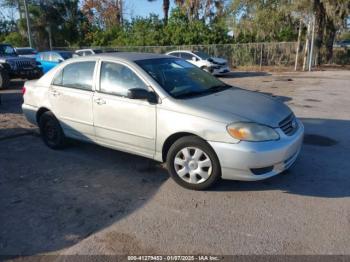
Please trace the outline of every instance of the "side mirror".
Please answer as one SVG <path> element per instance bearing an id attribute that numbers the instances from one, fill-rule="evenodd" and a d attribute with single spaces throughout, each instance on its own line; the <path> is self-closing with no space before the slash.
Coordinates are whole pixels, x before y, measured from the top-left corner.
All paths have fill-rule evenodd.
<path id="1" fill-rule="evenodd" d="M 197 58 L 195 56 L 192 56 L 192 61 L 195 61 L 193 62 L 197 61 Z"/>
<path id="2" fill-rule="evenodd" d="M 64 61 L 64 59 L 60 58 L 58 58 L 58 63 L 60 63 Z"/>
<path id="3" fill-rule="evenodd" d="M 147 100 L 149 102 L 153 104 L 157 103 L 158 101 L 157 96 L 154 92 L 148 91 L 144 89 L 140 88 L 133 88 L 128 91 L 128 93 L 127 97 L 131 99 Z"/>

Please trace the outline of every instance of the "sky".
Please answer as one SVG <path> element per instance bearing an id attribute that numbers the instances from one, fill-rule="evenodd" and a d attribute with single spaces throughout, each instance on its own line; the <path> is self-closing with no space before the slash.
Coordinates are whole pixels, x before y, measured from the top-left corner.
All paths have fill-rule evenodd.
<path id="1" fill-rule="evenodd" d="M 129 18 L 139 16 L 145 17 L 149 15 L 150 13 L 154 13 L 160 16 L 160 18 L 163 18 L 162 2 L 164 1 L 160 0 L 157 0 L 150 2 L 147 0 L 125 0 L 125 17 L 129 19 Z M 173 2 L 172 4 L 171 2 L 170 11 L 173 6 Z"/>
<path id="2" fill-rule="evenodd" d="M 125 10 L 124 14 L 125 18 L 130 19 L 130 18 L 140 16 L 145 17 L 149 15 L 150 13 L 154 13 L 160 16 L 160 18 L 163 18 L 162 2 L 164 1 L 160 0 L 157 0 L 150 2 L 147 0 L 124 0 L 125 2 Z M 2 13 L 6 16 L 10 17 L 12 13 L 15 17 L 17 16 L 17 12 L 13 12 L 17 10 L 2 9 Z M 174 5 L 175 4 L 171 3 L 170 7 L 170 11 L 171 9 Z"/>

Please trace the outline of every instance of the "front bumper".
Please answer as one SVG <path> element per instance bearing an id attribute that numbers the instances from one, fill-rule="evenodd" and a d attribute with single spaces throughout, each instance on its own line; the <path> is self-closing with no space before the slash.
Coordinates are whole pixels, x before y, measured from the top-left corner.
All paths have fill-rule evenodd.
<path id="1" fill-rule="evenodd" d="M 42 69 L 38 67 L 34 68 L 28 69 L 22 69 L 14 70 L 10 71 L 10 77 L 13 78 L 40 78 L 43 74 Z"/>
<path id="2" fill-rule="evenodd" d="M 212 74 L 215 75 L 223 75 L 227 74 L 231 72 L 229 68 L 226 66 L 224 66 L 217 69 L 215 68 L 212 69 Z"/>
<path id="3" fill-rule="evenodd" d="M 242 141 L 236 144 L 225 143 L 208 141 L 216 153 L 220 162 L 223 179 L 249 181 L 253 181 L 262 180 L 278 174 L 289 168 L 296 160 L 302 145 L 304 130 L 302 123 L 298 119 L 299 129 L 291 136 L 285 135 L 282 130 L 278 129 L 277 131 L 281 137 L 278 141 L 256 142 L 252 142 Z M 259 172 L 255 172 L 255 170 L 259 170 Z"/>

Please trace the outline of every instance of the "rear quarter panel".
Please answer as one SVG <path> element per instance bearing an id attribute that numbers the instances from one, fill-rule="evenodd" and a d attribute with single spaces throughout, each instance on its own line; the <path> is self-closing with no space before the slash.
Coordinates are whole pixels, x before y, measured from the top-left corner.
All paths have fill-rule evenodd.
<path id="1" fill-rule="evenodd" d="M 35 114 L 36 116 L 37 111 L 41 108 L 46 108 L 50 111 L 50 106 L 48 96 L 48 92 L 49 88 L 46 86 L 39 83 L 38 80 L 33 80 L 29 81 L 26 81 L 24 85 L 24 86 L 26 90 L 24 95 L 23 98 L 24 101 L 22 107 L 24 115 L 26 116 L 28 120 L 34 124 L 36 124 L 36 120 L 34 117 L 35 123 L 33 123 L 33 119 L 32 115 Z M 29 111 L 33 111 L 34 112 L 29 112 Z M 30 118 L 29 116 L 30 113 Z"/>

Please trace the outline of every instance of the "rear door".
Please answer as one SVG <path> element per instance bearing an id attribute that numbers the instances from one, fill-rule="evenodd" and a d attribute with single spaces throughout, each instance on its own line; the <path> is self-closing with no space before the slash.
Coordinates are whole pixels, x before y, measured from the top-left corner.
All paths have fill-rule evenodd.
<path id="1" fill-rule="evenodd" d="M 49 97 L 53 113 L 59 120 L 66 135 L 68 136 L 86 140 L 90 140 L 94 138 L 92 104 L 94 85 L 94 75 L 96 64 L 96 60 L 86 61 L 70 63 L 57 73 L 51 86 L 50 85 Z"/>

